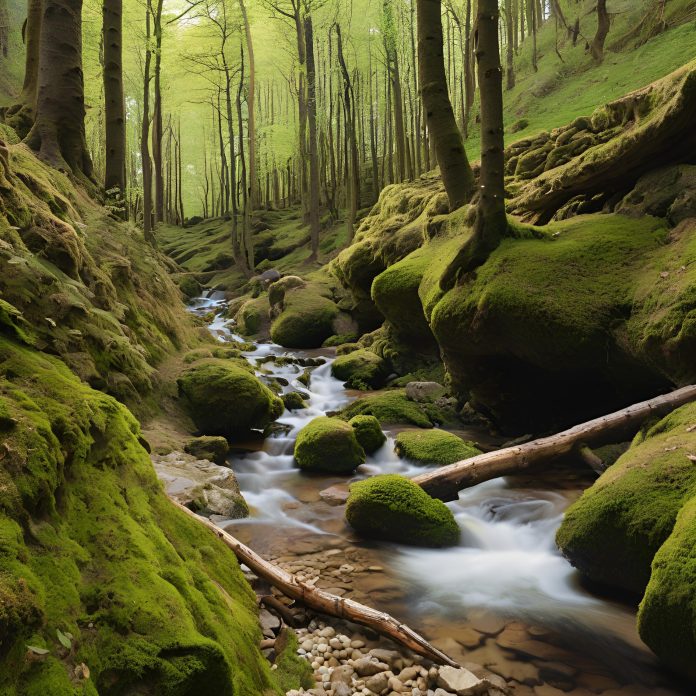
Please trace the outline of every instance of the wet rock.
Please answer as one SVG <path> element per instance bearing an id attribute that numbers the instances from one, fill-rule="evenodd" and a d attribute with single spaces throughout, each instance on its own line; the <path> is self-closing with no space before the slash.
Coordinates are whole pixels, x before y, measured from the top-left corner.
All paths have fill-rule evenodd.
<path id="1" fill-rule="evenodd" d="M 168 495 L 180 503 L 196 511 L 206 515 L 214 514 L 233 519 L 248 517 L 249 511 L 248 506 L 241 493 L 234 473 L 231 469 L 219 466 L 206 460 L 198 460 L 190 455 L 179 452 L 173 452 L 165 456 L 157 455 L 152 456 L 153 465 L 158 476 L 163 483 Z"/>
<path id="2" fill-rule="evenodd" d="M 474 674 L 468 670 L 461 668 L 456 668 L 448 666 L 444 666 L 438 671 L 437 685 L 446 690 L 459 696 L 473 696 L 485 692 L 489 684 L 484 680 L 480 679 Z"/>
<path id="3" fill-rule="evenodd" d="M 331 676 L 331 684 L 337 684 L 341 683 L 349 685 L 352 683 L 352 678 L 355 672 L 355 670 L 349 665 L 342 665 L 342 666 L 335 668 Z"/>
<path id="4" fill-rule="evenodd" d="M 266 609 L 262 608 L 259 613 L 259 620 L 264 636 L 271 637 L 281 628 L 281 621 L 277 616 Z"/>
<path id="5" fill-rule="evenodd" d="M 364 657 L 355 661 L 354 667 L 357 674 L 362 677 L 372 676 L 381 672 L 385 672 L 389 669 L 388 665 L 378 661 L 369 657 Z"/>
<path id="6" fill-rule="evenodd" d="M 365 685 L 368 689 L 376 694 L 379 694 L 388 687 L 389 678 L 385 672 L 381 672 L 370 677 L 365 680 Z"/>
<path id="7" fill-rule="evenodd" d="M 219 465 L 223 465 L 229 452 L 229 445 L 227 441 L 224 437 L 214 436 L 205 436 L 189 440 L 184 447 L 185 452 L 200 460 L 207 460 Z"/>
<path id="8" fill-rule="evenodd" d="M 347 488 L 339 484 L 320 491 L 319 496 L 323 501 L 332 506 L 339 506 L 345 504 L 349 496 L 349 492 Z"/>
<path id="9" fill-rule="evenodd" d="M 432 403 L 442 397 L 446 394 L 446 388 L 435 382 L 411 382 L 406 385 L 406 395 L 409 400 L 421 403 Z"/>

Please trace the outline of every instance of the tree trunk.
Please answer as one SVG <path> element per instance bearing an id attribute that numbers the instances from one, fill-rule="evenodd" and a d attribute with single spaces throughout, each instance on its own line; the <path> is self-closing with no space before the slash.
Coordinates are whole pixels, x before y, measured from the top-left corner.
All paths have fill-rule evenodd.
<path id="1" fill-rule="evenodd" d="M 604 52 L 604 44 L 610 28 L 610 20 L 606 5 L 606 0 L 597 0 L 597 8 L 598 24 L 597 31 L 592 41 L 590 48 L 591 54 L 595 60 L 599 63 L 603 62 Z"/>
<path id="2" fill-rule="evenodd" d="M 163 0 L 158 0 L 153 19 L 153 25 L 155 42 L 154 93 L 152 135 L 152 151 L 154 178 L 155 200 L 155 218 L 157 223 L 164 221 L 164 184 L 162 151 L 163 129 L 163 112 L 161 80 L 162 44 L 163 39 L 162 18 Z"/>
<path id="3" fill-rule="evenodd" d="M 515 85 L 514 60 L 514 25 L 512 4 L 512 0 L 505 0 L 506 40 L 506 62 L 507 90 L 512 90 Z"/>
<path id="4" fill-rule="evenodd" d="M 630 439 L 648 419 L 664 416 L 673 410 L 696 399 L 696 386 L 692 385 L 593 420 L 554 435 L 538 439 L 524 444 L 487 453 L 417 476 L 413 480 L 432 496 L 447 501 L 457 499 L 459 490 L 494 478 L 521 473 L 541 462 L 553 463 L 560 457 L 583 445 L 604 444 Z"/>
<path id="5" fill-rule="evenodd" d="M 459 665 L 407 626 L 389 615 L 352 600 L 333 595 L 320 588 L 305 583 L 281 568 L 267 561 L 209 520 L 198 515 L 176 501 L 172 500 L 173 505 L 200 524 L 206 527 L 234 552 L 240 562 L 245 564 L 250 570 L 290 597 L 321 613 L 364 625 L 438 664 L 458 667 Z"/>
<path id="6" fill-rule="evenodd" d="M 397 160 L 397 175 L 399 181 L 404 181 L 406 177 L 405 136 L 403 112 L 403 98 L 396 40 L 396 29 L 391 2 L 390 0 L 384 0 L 383 7 L 383 28 L 387 70 L 391 85 L 391 95 L 393 107 L 394 125 L 394 132 Z"/>
<path id="7" fill-rule="evenodd" d="M 248 123 L 248 144 L 249 198 L 250 212 L 258 205 L 259 197 L 259 189 L 257 179 L 256 129 L 256 116 L 255 112 L 256 106 L 255 94 L 256 88 L 256 72 L 253 42 L 250 25 L 244 0 L 238 0 L 242 16 L 246 42 L 249 67 L 249 83 L 247 97 Z"/>
<path id="8" fill-rule="evenodd" d="M 85 131 L 85 106 L 82 61 L 82 0 L 43 0 L 42 11 L 38 91 L 35 122 L 27 138 L 28 145 L 38 153 L 39 157 L 57 169 L 70 172 L 87 183 L 93 184 L 93 168 L 87 147 Z"/>
<path id="9" fill-rule="evenodd" d="M 20 137 L 25 138 L 32 128 L 36 112 L 36 107 L 40 58 L 41 29 L 42 21 L 42 0 L 28 0 L 27 17 L 24 34 L 25 46 L 25 71 L 22 91 L 17 102 L 8 109 L 6 120 L 8 124 L 16 130 Z"/>
<path id="10" fill-rule="evenodd" d="M 313 24 L 311 15 L 307 15 L 304 19 L 304 32 L 306 48 L 308 133 L 309 137 L 309 167 L 310 171 L 309 190 L 309 218 L 311 241 L 311 260 L 317 260 L 319 251 L 320 223 L 320 190 L 318 152 L 317 121 L 316 70 L 314 52 L 314 43 Z"/>
<path id="11" fill-rule="evenodd" d="M 465 152 L 462 136 L 458 128 L 449 96 L 444 63 L 443 34 L 440 0 L 417 0 L 419 84 L 429 132 L 434 142 L 435 150 L 451 209 L 456 209 L 469 202 L 475 189 L 474 177 Z"/>
<path id="12" fill-rule="evenodd" d="M 151 35 L 151 17 L 152 11 L 151 0 L 148 0 L 146 10 L 146 42 L 143 85 L 143 111 L 140 142 L 143 190 L 143 230 L 145 238 L 152 246 L 156 246 L 156 239 L 153 232 L 152 217 L 152 168 L 149 147 L 150 113 L 150 96 L 151 64 L 152 52 L 150 47 Z"/>
<path id="13" fill-rule="evenodd" d="M 123 201 L 126 188 L 126 137 L 125 108 L 123 83 L 122 48 L 122 0 L 104 0 L 103 5 L 104 92 L 105 98 L 105 172 L 104 187 L 107 192 L 114 192 L 108 196 L 117 201 Z"/>

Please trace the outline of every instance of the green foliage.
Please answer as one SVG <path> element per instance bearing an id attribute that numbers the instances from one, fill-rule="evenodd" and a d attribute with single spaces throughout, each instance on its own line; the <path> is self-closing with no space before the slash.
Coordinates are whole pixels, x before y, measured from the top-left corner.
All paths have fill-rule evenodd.
<path id="1" fill-rule="evenodd" d="M 384 360 L 374 353 L 368 350 L 357 350 L 341 356 L 337 357 L 331 367 L 332 375 L 345 383 L 348 387 L 365 390 L 382 386 L 389 370 Z"/>
<path id="2" fill-rule="evenodd" d="M 417 546 L 439 547 L 456 545 L 459 541 L 460 531 L 452 513 L 442 501 L 430 497 L 421 487 L 404 477 L 397 475 L 381 475 L 351 484 L 349 497 L 346 506 L 346 521 L 358 532 L 368 537 Z"/>
<path id="3" fill-rule="evenodd" d="M 619 458 L 577 502 L 569 508 L 557 535 L 557 542 L 564 555 L 585 575 L 594 580 L 638 594 L 642 593 L 649 580 L 654 556 L 672 532 L 679 510 L 696 492 L 696 468 L 687 456 L 696 446 L 696 432 L 687 430 L 696 423 L 696 405 L 691 404 L 676 411 L 650 430 Z"/>
<path id="4" fill-rule="evenodd" d="M 295 443 L 294 452 L 295 459 L 299 468 L 306 471 L 347 474 L 352 472 L 365 461 L 365 454 L 358 441 L 354 430 L 349 424 L 337 418 L 320 417 L 314 419 L 299 432 Z"/>
<path id="5" fill-rule="evenodd" d="M 465 441 L 451 433 L 437 429 L 430 430 L 410 431 L 400 432 L 395 439 L 395 452 L 401 457 L 422 464 L 432 464 L 443 466 L 467 459 L 481 453 L 472 442 Z"/>
<path id="6" fill-rule="evenodd" d="M 282 401 L 255 376 L 246 369 L 230 361 L 208 360 L 197 364 L 185 371 L 178 380 L 179 391 L 197 428 L 206 435 L 219 435 L 233 438 L 243 436 L 253 429 L 263 429 L 281 415 L 284 409 Z"/>
<path id="7" fill-rule="evenodd" d="M 386 441 L 386 437 L 377 418 L 370 415 L 359 415 L 352 418 L 348 423 L 353 427 L 358 442 L 363 449 L 368 454 L 372 454 L 378 450 Z"/>

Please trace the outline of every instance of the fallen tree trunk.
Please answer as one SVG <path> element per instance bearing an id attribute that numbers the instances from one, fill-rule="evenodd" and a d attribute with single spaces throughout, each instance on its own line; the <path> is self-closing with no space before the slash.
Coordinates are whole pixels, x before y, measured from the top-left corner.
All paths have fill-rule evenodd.
<path id="1" fill-rule="evenodd" d="M 577 447 L 589 444 L 600 444 L 632 437 L 650 416 L 663 416 L 677 408 L 696 399 L 696 384 L 678 390 L 632 406 L 574 427 L 555 435 L 542 438 L 520 445 L 482 454 L 415 477 L 413 481 L 417 483 L 432 496 L 447 501 L 456 500 L 460 490 L 498 477 L 522 473 L 537 463 L 570 453 Z"/>
<path id="2" fill-rule="evenodd" d="M 263 578 L 286 595 L 321 613 L 343 619 L 366 626 L 404 646 L 415 653 L 427 658 L 438 664 L 459 667 L 457 663 L 429 643 L 413 630 L 390 615 L 354 601 L 331 594 L 323 590 L 297 580 L 295 576 L 262 558 L 251 549 L 214 524 L 209 520 L 198 515 L 176 501 L 170 500 L 173 504 L 200 524 L 206 527 L 234 552 L 240 562 L 244 563 L 257 575 Z"/>

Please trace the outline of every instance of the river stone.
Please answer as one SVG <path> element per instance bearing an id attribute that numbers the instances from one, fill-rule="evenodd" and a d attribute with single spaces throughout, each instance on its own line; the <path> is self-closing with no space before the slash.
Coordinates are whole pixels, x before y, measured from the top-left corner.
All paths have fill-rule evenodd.
<path id="1" fill-rule="evenodd" d="M 389 678 L 385 672 L 381 672 L 370 677 L 365 680 L 365 685 L 368 689 L 376 694 L 380 694 L 383 690 L 387 688 Z"/>
<path id="2" fill-rule="evenodd" d="M 445 387 L 435 382 L 411 382 L 406 385 L 406 395 L 409 400 L 421 403 L 432 403 L 445 395 L 446 391 Z"/>
<path id="3" fill-rule="evenodd" d="M 332 685 L 333 692 L 333 696 L 353 696 L 354 692 L 351 686 L 342 682 Z"/>
<path id="4" fill-rule="evenodd" d="M 354 668 L 359 676 L 364 677 L 372 676 L 381 672 L 385 672 L 389 669 L 388 665 L 372 659 L 368 657 L 364 657 L 355 661 Z"/>
<path id="5" fill-rule="evenodd" d="M 240 519 L 248 516 L 249 512 L 248 506 L 241 493 L 234 472 L 229 468 L 220 466 L 206 460 L 199 460 L 190 455 L 180 452 L 173 452 L 167 455 L 152 455 L 153 465 L 158 477 L 162 481 L 169 496 L 181 504 L 205 515 L 218 515 L 231 519 Z"/>
<path id="6" fill-rule="evenodd" d="M 456 668 L 449 666 L 440 667 L 436 685 L 460 696 L 475 696 L 484 692 L 488 688 L 488 683 L 484 680 L 480 679 L 470 671 L 462 668 Z"/>
<path id="7" fill-rule="evenodd" d="M 352 683 L 352 677 L 354 673 L 354 669 L 349 665 L 343 665 L 334 669 L 334 670 L 331 676 L 331 683 L 336 684 L 341 683 L 349 685 Z"/>
<path id="8" fill-rule="evenodd" d="M 389 667 L 393 669 L 398 661 L 402 659 L 401 655 L 398 651 L 379 648 L 375 648 L 370 651 L 371 656 L 381 662 L 386 663 Z"/>

